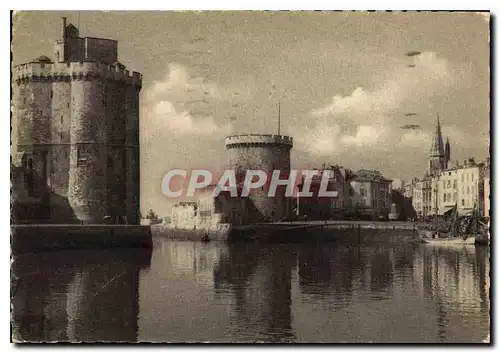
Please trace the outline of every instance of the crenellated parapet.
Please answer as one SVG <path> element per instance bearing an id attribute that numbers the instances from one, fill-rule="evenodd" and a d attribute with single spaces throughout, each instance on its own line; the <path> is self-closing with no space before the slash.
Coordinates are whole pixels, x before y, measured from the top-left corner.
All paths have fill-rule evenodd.
<path id="1" fill-rule="evenodd" d="M 142 75 L 137 72 L 127 70 L 123 65 L 110 65 L 94 61 L 79 61 L 81 62 L 59 63 L 55 63 L 33 62 L 19 65 L 14 68 L 13 74 L 17 83 L 33 82 L 55 82 L 75 80 L 87 80 L 98 79 L 111 80 L 138 87 L 142 87 Z"/>
<path id="2" fill-rule="evenodd" d="M 255 146 L 274 145 L 282 145 L 291 148 L 293 147 L 293 138 L 289 136 L 266 134 L 246 134 L 242 135 L 238 135 L 228 136 L 225 141 L 226 148 L 245 147 Z"/>

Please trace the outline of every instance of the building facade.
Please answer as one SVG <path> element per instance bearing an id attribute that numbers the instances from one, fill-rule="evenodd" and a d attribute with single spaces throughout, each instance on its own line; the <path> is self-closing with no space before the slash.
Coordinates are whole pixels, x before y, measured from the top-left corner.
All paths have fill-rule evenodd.
<path id="1" fill-rule="evenodd" d="M 238 186 L 237 190 L 238 196 L 231 196 L 229 191 L 222 191 L 215 197 L 214 192 L 216 185 L 210 185 L 196 192 L 194 196 L 194 200 L 181 202 L 173 206 L 171 214 L 171 223 L 183 228 L 189 228 L 215 226 L 219 224 L 245 225 L 256 219 L 260 213 L 253 205 L 250 198 L 246 197 L 241 197 L 242 188 Z"/>
<path id="2" fill-rule="evenodd" d="M 434 205 L 432 195 L 432 185 L 433 179 L 427 175 L 426 177 L 419 181 L 416 185 L 416 192 L 421 195 L 421 207 L 417 204 L 414 206 L 419 206 L 419 210 L 421 210 L 421 217 L 426 218 L 433 214 L 433 209 Z"/>
<path id="3" fill-rule="evenodd" d="M 39 185 L 30 184 L 28 177 L 24 186 L 28 194 L 37 195 L 36 187 L 49 189 L 48 208 L 52 216 L 56 215 L 61 207 L 60 199 L 67 201 L 76 221 L 86 223 L 101 223 L 106 216 L 128 223 L 139 223 L 139 94 L 142 84 L 141 73 L 128 71 L 118 60 L 117 41 L 99 38 L 80 38 L 78 29 L 63 18 L 61 29 L 61 38 L 55 42 L 55 62 L 43 55 L 31 62 L 16 66 L 13 72 L 15 83 L 13 88 L 18 133 L 14 140 L 15 162 L 29 174 L 37 175 L 42 181 Z"/>
<path id="4" fill-rule="evenodd" d="M 425 219 L 436 215 L 442 215 L 447 211 L 457 205 L 459 215 L 470 214 L 476 207 L 481 215 L 485 215 L 485 199 L 484 195 L 485 189 L 484 179 L 486 174 L 485 163 L 477 163 L 473 158 L 469 158 L 462 164 L 456 163 L 454 167 L 450 165 L 451 150 L 449 140 L 443 145 L 440 122 L 438 117 L 435 133 L 432 140 L 429 158 L 429 166 L 426 174 L 422 180 L 414 180 L 411 185 L 405 188 L 405 196 L 412 196 L 412 204 L 418 216 Z"/>
<path id="5" fill-rule="evenodd" d="M 343 217 L 346 209 L 351 208 L 351 200 L 349 195 L 350 187 L 350 182 L 354 177 L 354 173 L 350 170 L 342 166 L 336 165 L 332 165 L 327 169 L 324 164 L 322 168 L 317 170 L 317 175 L 313 176 L 309 190 L 312 195 L 308 197 L 297 197 L 295 208 L 297 214 L 301 216 L 307 216 L 308 219 L 316 219 L 320 220 L 329 219 L 339 219 Z M 323 176 L 327 182 L 325 191 L 331 192 L 335 191 L 337 196 L 320 196 L 319 193 Z M 303 179 L 298 184 L 299 191 L 303 191 Z"/>
<path id="6" fill-rule="evenodd" d="M 416 179 L 418 180 L 414 180 L 412 184 L 411 193 L 409 193 L 412 205 L 417 217 L 422 217 L 423 215 L 424 204 L 423 203 L 423 188 L 424 184 L 420 180 Z M 409 197 L 406 194 L 405 192 L 405 197 Z"/>
<path id="7" fill-rule="evenodd" d="M 491 203 L 490 196 L 490 179 L 489 174 L 484 180 L 484 216 L 487 217 L 491 218 L 490 209 L 490 201 Z"/>
<path id="8" fill-rule="evenodd" d="M 476 163 L 476 161 L 472 158 L 465 160 L 463 165 L 458 165 L 445 171 L 440 172 L 439 174 L 432 178 L 431 209 L 430 215 L 436 214 L 441 215 L 452 208 L 457 205 L 459 215 L 471 214 L 474 209 L 478 209 L 480 214 L 484 214 L 484 163 Z"/>
<path id="9" fill-rule="evenodd" d="M 381 217 L 387 217 L 390 211 L 391 203 L 391 185 L 392 181 L 384 177 L 379 171 L 373 170 L 358 170 L 355 174 L 355 178 L 350 182 L 351 192 L 351 207 L 365 216 L 375 219 Z"/>

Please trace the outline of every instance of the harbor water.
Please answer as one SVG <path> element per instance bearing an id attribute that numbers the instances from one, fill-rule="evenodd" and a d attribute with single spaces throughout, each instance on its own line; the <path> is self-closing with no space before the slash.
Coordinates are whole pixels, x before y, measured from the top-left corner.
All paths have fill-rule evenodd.
<path id="1" fill-rule="evenodd" d="M 345 243 L 297 244 L 268 244 L 177 241 L 154 236 L 152 249 L 63 251 L 15 256 L 12 268 L 12 336 L 14 341 L 79 341 L 176 342 L 375 342 L 482 342 L 489 334 L 489 294 L 486 284 L 489 273 L 489 249 L 485 247 L 460 247 L 448 248 L 417 244 L 351 244 Z"/>

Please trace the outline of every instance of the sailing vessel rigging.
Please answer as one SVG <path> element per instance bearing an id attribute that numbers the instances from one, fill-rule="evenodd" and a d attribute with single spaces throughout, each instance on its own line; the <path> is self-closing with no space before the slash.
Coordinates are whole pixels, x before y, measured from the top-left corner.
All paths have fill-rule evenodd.
<path id="1" fill-rule="evenodd" d="M 443 245 L 461 245 L 488 244 L 489 240 L 489 234 L 487 224 L 481 221 L 478 209 L 475 204 L 472 215 L 459 216 L 457 203 L 453 208 L 447 211 L 443 215 L 442 222 L 440 222 L 436 212 L 433 226 L 431 228 L 431 233 L 426 232 L 421 234 L 422 240 L 427 243 Z"/>

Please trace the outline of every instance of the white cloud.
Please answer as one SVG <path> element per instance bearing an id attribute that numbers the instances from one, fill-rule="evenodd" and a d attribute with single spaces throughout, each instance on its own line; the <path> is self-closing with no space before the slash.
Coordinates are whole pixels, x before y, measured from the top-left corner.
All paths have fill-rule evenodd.
<path id="1" fill-rule="evenodd" d="M 417 147 L 429 143 L 427 134 L 423 132 L 404 132 L 396 125 L 394 117 L 399 114 L 416 99 L 421 102 L 438 92 L 443 92 L 453 84 L 453 77 L 450 63 L 431 52 L 424 52 L 403 65 L 398 65 L 391 71 L 373 78 L 374 88 L 370 90 L 358 86 L 349 96 L 335 95 L 329 105 L 312 110 L 309 119 L 310 126 L 302 131 L 294 131 L 299 149 L 322 155 L 333 155 L 342 153 L 346 148 L 358 148 L 360 152 L 367 149 L 384 151 L 398 142 Z M 408 68 L 409 63 L 415 67 Z"/>
<path id="2" fill-rule="evenodd" d="M 144 93 L 143 118 L 147 123 L 146 135 L 162 134 L 187 135 L 204 135 L 227 134 L 230 129 L 228 123 L 218 124 L 215 119 L 213 110 L 218 101 L 227 94 L 225 90 L 221 90 L 218 86 L 202 77 L 191 78 L 189 71 L 186 67 L 175 63 L 171 63 L 165 76 L 151 85 Z"/>
<path id="3" fill-rule="evenodd" d="M 217 125 L 212 117 L 208 117 L 196 118 L 185 111 L 181 112 L 182 113 L 177 112 L 173 104 L 168 101 L 161 101 L 154 106 L 154 114 L 158 121 L 161 121 L 166 128 L 168 128 L 169 132 L 177 135 L 196 134 L 214 134 L 223 129 Z"/>

